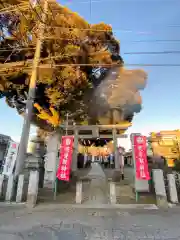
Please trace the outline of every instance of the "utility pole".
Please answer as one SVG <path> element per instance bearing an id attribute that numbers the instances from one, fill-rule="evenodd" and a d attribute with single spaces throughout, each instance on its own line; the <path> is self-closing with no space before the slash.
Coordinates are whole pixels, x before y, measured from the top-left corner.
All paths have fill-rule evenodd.
<path id="1" fill-rule="evenodd" d="M 69 118 L 69 114 L 67 112 L 66 117 L 66 123 L 65 134 L 68 135 L 68 128 L 69 122 L 68 124 Z"/>
<path id="2" fill-rule="evenodd" d="M 39 24 L 39 35 L 36 44 L 36 48 L 33 63 L 32 70 L 32 74 L 30 80 L 29 88 L 28 97 L 26 105 L 26 109 L 22 131 L 20 143 L 19 148 L 18 155 L 16 163 L 15 176 L 17 176 L 22 172 L 24 165 L 24 164 L 26 157 L 27 148 L 29 137 L 31 123 L 33 107 L 35 96 L 36 91 L 37 71 L 38 68 L 41 51 L 41 47 L 43 42 L 43 37 L 45 29 L 45 23 L 47 18 L 48 8 L 48 0 L 44 0 L 44 3 L 42 17 L 42 23 Z"/>

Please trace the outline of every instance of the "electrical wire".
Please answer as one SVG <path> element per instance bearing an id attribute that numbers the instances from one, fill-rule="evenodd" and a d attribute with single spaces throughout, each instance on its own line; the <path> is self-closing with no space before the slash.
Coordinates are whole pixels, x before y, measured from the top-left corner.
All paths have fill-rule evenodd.
<path id="1" fill-rule="evenodd" d="M 109 3 L 116 2 L 134 2 L 134 0 L 92 0 L 92 3 L 100 3 L 111 2 Z M 152 4 L 152 2 L 156 3 L 161 2 L 177 2 L 180 0 L 146 0 L 146 2 L 151 2 Z M 81 1 L 76 1 L 73 3 L 78 4 L 80 3 L 85 4 L 83 3 L 87 4 L 86 3 L 88 4 L 89 2 L 85 0 L 79 0 Z M 144 2 L 144 0 L 136 0 L 136 3 L 140 2 Z"/>
<path id="2" fill-rule="evenodd" d="M 140 55 L 145 54 L 143 55 L 148 55 L 151 54 L 149 55 L 153 54 L 151 55 L 164 54 L 180 54 L 180 51 L 162 51 L 156 52 L 158 51 L 154 52 L 125 52 L 122 54 L 127 55 Z"/>
<path id="3" fill-rule="evenodd" d="M 11 49 L 3 48 L 5 49 L 1 48 L 0 47 L 0 52 L 11 52 L 12 50 L 13 49 L 14 49 L 15 52 L 18 51 L 19 51 L 33 50 L 34 49 L 35 50 L 37 48 L 33 47 L 28 47 L 30 48 L 15 48 L 17 49 L 12 48 Z"/>
<path id="4" fill-rule="evenodd" d="M 147 54 L 145 55 L 151 54 L 149 55 L 156 54 L 180 54 L 180 51 L 164 51 L 160 52 L 126 52 L 121 55 L 136 55 Z M 39 61 L 43 61 L 56 59 L 66 57 L 75 57 L 82 56 L 82 54 L 59 54 L 59 55 L 47 57 L 45 58 L 40 58 Z M 79 65 L 78 63 L 78 66 L 101 66 L 102 68 L 102 65 L 105 66 L 111 66 L 115 64 L 113 63 L 114 64 L 87 64 Z M 103 55 L 106 54 L 105 52 L 101 51 L 97 52 L 95 52 L 88 55 L 89 56 Z M 26 61 L 26 64 L 30 63 L 34 60 L 32 59 Z M 36 49 L 34 48 L 25 48 L 26 50 L 31 49 Z M 19 49 L 14 49 L 14 51 L 17 50 L 21 50 Z M 11 52 L 12 50 L 13 49 L 9 50 Z M 115 65 L 119 65 L 119 62 L 118 64 Z M 23 47 L 22 50 L 24 50 Z M 21 62 L 16 62 L 19 63 Z M 0 50 L 1 52 L 1 48 Z M 14 63 L 16 63 L 15 61 Z M 66 63 L 65 65 L 67 65 Z M 71 65 L 70 63 L 69 65 Z M 62 66 L 64 66 L 63 64 Z M 107 53 L 108 55 L 108 52 Z"/>
<path id="5" fill-rule="evenodd" d="M 67 29 L 71 30 L 73 29 L 77 29 L 81 31 L 90 31 L 105 32 L 109 31 L 111 32 L 113 30 L 105 29 L 94 29 L 90 28 L 84 29 L 68 27 L 56 26 L 51 26 L 47 27 L 46 25 L 46 28 L 53 28 Z M 180 51 L 164 51 L 162 52 L 126 52 L 122 54 L 126 54 L 129 55 L 140 54 L 169 54 L 174 53 L 179 54 L 180 52 Z M 78 66 L 108 66 L 114 66 L 114 64 L 62 64 L 60 65 L 55 65 L 58 66 L 65 66 L 69 65 Z M 74 56 L 80 56 L 78 55 L 70 54 L 72 55 L 67 55 L 61 56 L 63 55 L 56 56 L 52 56 L 44 59 L 40 59 L 40 61 L 61 57 Z M 160 64 L 156 65 L 152 64 L 139 64 L 137 65 L 146 66 L 164 66 L 164 64 Z M 74 39 L 67 39 L 59 38 L 62 40 L 72 41 Z M 178 65 L 171 64 L 169 65 L 168 63 L 168 66 L 180 66 Z M 24 3 L 18 5 L 18 9 L 21 7 L 19 6 L 23 6 Z M 138 40 L 140 41 L 134 41 L 137 42 L 143 42 L 143 40 Z M 95 53 L 91 55 L 98 54 L 103 54 L 101 53 Z M 163 41 L 164 40 L 154 40 L 155 41 Z M 179 42 L 180 40 L 173 40 L 172 41 L 177 41 Z M 7 50 L 7 49 L 4 51 L 13 51 L 11 50 Z M 10 9 L 11 11 L 12 5 L 11 7 L 7 9 Z M 135 66 L 138 64 L 132 64 Z M 132 31 L 130 30 L 124 30 L 127 31 Z M 34 48 L 28 48 L 31 49 L 36 49 Z M 1 48 L 0 51 L 3 51 Z M 168 41 L 171 41 L 171 40 L 167 40 Z M 91 2 L 91 0 L 90 0 L 90 4 Z M 28 4 L 25 5 L 28 6 Z M 130 64 L 131 66 L 133 65 L 131 64 Z M 141 33 L 143 32 L 138 32 Z M 27 47 L 26 50 L 28 49 Z M 19 48 L 18 50 L 20 50 Z M 23 50 L 25 50 L 24 48 Z M 166 64 L 165 66 L 167 66 Z M 167 41 L 165 40 L 164 41 Z"/>
<path id="6" fill-rule="evenodd" d="M 156 31 L 136 31 L 128 29 L 127 30 L 125 29 L 96 29 L 93 28 L 93 24 L 92 27 L 86 28 L 67 27 L 57 26 L 46 26 L 47 29 L 62 29 L 67 30 L 65 29 L 74 30 L 84 31 L 101 32 L 111 32 L 109 33 L 114 32 L 131 33 L 139 35 L 156 35 L 160 32 Z M 173 26 L 168 26 L 163 30 L 167 30 L 167 28 L 173 28 Z M 180 26 L 176 26 L 176 28 L 180 28 Z M 54 36 L 51 37 L 54 38 Z"/>
<path id="7" fill-rule="evenodd" d="M 124 30 L 126 29 L 103 29 L 105 30 L 101 29 L 95 29 L 89 28 L 85 29 L 81 28 L 65 27 L 59 26 L 46 26 L 46 28 L 52 28 L 50 29 L 55 28 L 64 29 L 75 30 L 86 31 L 103 32 L 119 32 L 130 33 L 134 33 L 142 35 L 146 35 L 146 34 L 150 35 L 155 34 L 158 32 L 146 31 L 135 31 L 130 29 Z M 22 10 L 26 10 L 27 9 L 22 9 L 20 8 L 24 6 L 22 4 L 18 4 L 20 5 L 14 6 L 9 8 L 8 12 L 13 11 L 20 10 L 18 11 Z M 166 26 L 166 28 L 173 27 L 179 28 L 180 26 L 180 25 L 175 25 L 177 26 Z M 23 3 L 25 7 L 28 7 L 29 9 L 29 5 L 24 3 Z M 0 9 L 0 14 L 1 14 L 3 9 L 1 11 Z M 47 37 L 50 38 L 54 38 L 54 36 L 52 37 Z M 35 10 L 31 8 L 31 10 L 35 11 Z M 36 12 L 35 12 L 36 14 L 38 13 Z M 74 14 L 73 11 L 72 14 Z M 67 13 L 70 14 L 72 13 Z M 13 9 L 10 9 L 11 8 Z"/>
<path id="8" fill-rule="evenodd" d="M 180 54 L 180 51 L 162 51 L 158 52 L 125 52 L 120 55 L 151 55 L 168 54 Z M 83 56 L 83 54 L 60 54 L 58 55 L 44 58 L 40 58 L 40 61 L 45 61 L 47 60 L 60 58 L 67 57 L 76 57 Z M 96 52 L 88 54 L 88 56 L 105 55 L 107 54 L 108 56 L 108 51 L 107 53 L 102 51 L 102 52 L 100 51 L 98 52 Z M 32 50 L 32 49 L 35 50 L 35 48 L 17 48 L 19 49 L 14 49 L 13 48 L 14 53 L 15 51 Z M 12 49 L 6 50 L 4 50 L 0 49 L 0 52 L 11 52 L 12 50 Z M 30 61 L 32 61 L 31 59 Z"/>
<path id="9" fill-rule="evenodd" d="M 31 7 L 28 3 L 20 3 L 22 4 L 15 5 L 5 8 L 4 8 L 0 10 L 0 14 L 5 12 L 2 11 L 8 11 L 8 12 L 20 10 L 26 10 L 28 9 L 23 9 L 23 7 L 29 8 L 30 7 L 36 14 L 38 14 L 36 10 L 34 8 L 32 9 L 32 5 Z M 152 34 L 156 32 L 148 31 L 136 31 L 129 29 L 125 30 L 127 29 L 113 29 L 114 33 L 115 32 L 119 31 L 129 33 L 133 32 L 131 33 L 144 34 Z M 166 26 L 166 28 L 180 28 L 180 25 L 169 25 L 171 26 Z M 50 28 L 64 28 L 66 27 L 56 26 L 51 26 Z M 105 31 L 103 32 L 112 31 L 110 30 L 98 30 L 93 29 L 93 31 Z M 88 0 L 87 3 L 89 3 L 89 1 L 90 1 L 90 7 L 91 8 L 92 6 L 91 7 L 93 0 Z M 89 29 L 78 29 L 80 30 L 86 31 L 91 30 L 92 30 L 90 27 Z M 66 13 L 69 14 L 74 14 L 74 12 L 68 12 L 70 13 Z M 71 30 L 73 29 L 77 29 L 79 28 L 70 28 Z M 91 9 L 90 9 L 90 13 L 91 13 L 92 9 Z M 40 7 L 40 3 L 38 0 L 39 5 Z M 51 4 L 50 2 L 49 5 Z M 64 15 L 63 13 L 62 15 Z"/>
<path id="10" fill-rule="evenodd" d="M 0 14 L 3 14 L 13 12 L 19 11 L 22 10 L 20 11 L 24 10 L 24 11 L 28 9 L 29 8 L 29 4 L 25 3 L 21 4 L 16 5 L 18 6 L 14 5 L 6 8 L 0 9 Z"/>
<path id="11" fill-rule="evenodd" d="M 125 44 L 134 43 L 157 43 L 155 42 L 164 43 L 162 42 L 167 43 L 180 43 L 180 39 L 158 39 L 150 40 L 152 39 L 138 40 L 130 40 L 132 41 L 124 40 L 126 41 L 115 39 L 115 41 L 116 41 L 121 44 L 121 43 Z M 70 38 L 57 37 L 58 40 L 69 41 L 77 42 L 74 39 Z M 103 40 L 97 39 L 97 42 L 103 42 L 105 43 L 112 42 L 112 40 Z M 48 39 L 50 40 L 52 39 L 52 35 L 51 37 L 43 37 L 48 40 Z M 91 42 L 92 41 L 91 39 L 87 39 L 87 42 Z M 77 41 L 78 44 L 81 41 Z"/>
<path id="12" fill-rule="evenodd" d="M 58 64 L 54 65 L 46 64 L 45 66 L 45 63 L 43 67 L 43 65 L 39 65 L 38 68 L 41 69 L 49 69 L 58 67 L 62 67 L 73 66 L 73 67 L 82 66 L 101 67 L 103 67 L 103 66 L 107 68 L 110 67 L 121 66 L 118 64 Z M 158 64 L 146 63 L 129 63 L 125 64 L 124 63 L 123 67 L 180 67 L 180 64 L 175 64 L 177 63 L 171 64 L 166 64 L 162 63 Z M 0 70 L 0 72 L 4 73 L 4 75 L 7 75 L 8 72 L 12 72 L 12 68 L 13 68 L 17 69 L 15 71 L 19 68 L 23 73 L 23 71 L 28 69 L 32 69 L 32 66 L 10 66 L 8 70 L 8 68 L 3 69 L 2 67 Z M 3 75 L 2 73 L 1 75 Z"/>
<path id="13" fill-rule="evenodd" d="M 122 66 L 137 66 L 152 67 L 179 67 L 180 65 L 180 64 L 125 64 Z M 105 66 L 103 67 L 107 67 L 120 66 L 120 64 L 62 64 L 58 65 L 53 65 L 56 66 L 61 66 L 63 67 L 71 65 L 72 66 L 88 66 L 101 67 Z"/>
<path id="14" fill-rule="evenodd" d="M 98 29 L 88 28 L 84 28 L 70 27 L 56 26 L 46 26 L 47 29 L 56 29 L 54 28 L 62 29 L 67 30 L 65 29 L 72 30 L 87 31 L 102 32 L 112 32 L 112 29 Z"/>
<path id="15" fill-rule="evenodd" d="M 124 41 L 115 39 L 118 43 L 123 44 L 140 43 L 180 43 L 180 39 L 161 39 L 147 40 L 149 39 L 144 40 L 140 40 Z M 70 38 L 56 37 L 58 38 L 54 40 L 71 41 L 72 41 L 78 44 L 81 42 L 79 41 L 75 41 L 74 39 Z M 97 42 L 107 43 L 113 41 L 111 40 L 102 40 L 98 39 Z M 12 51 L 5 48 L 0 48 L 0 51 Z M 45 40 L 50 40 L 55 38 L 49 37 L 45 37 L 44 36 Z M 24 50 L 33 49 L 35 48 L 25 48 L 23 49 L 23 48 L 19 50 Z M 89 39 L 87 39 L 87 42 L 91 42 L 91 40 Z"/>
<path id="16" fill-rule="evenodd" d="M 123 42 L 123 44 L 136 43 L 173 43 L 171 42 L 177 43 L 175 42 L 180 43 L 180 39 L 146 39 L 144 40 L 135 40 L 129 41 L 127 40 L 124 42 L 121 40 L 120 43 L 121 43 Z"/>

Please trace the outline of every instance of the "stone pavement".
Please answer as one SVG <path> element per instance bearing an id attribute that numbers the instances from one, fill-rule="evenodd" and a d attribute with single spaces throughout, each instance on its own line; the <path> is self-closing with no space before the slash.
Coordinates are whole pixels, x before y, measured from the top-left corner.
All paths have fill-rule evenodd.
<path id="1" fill-rule="evenodd" d="M 76 209 L 71 207 L 62 209 L 56 207 L 48 209 L 48 207 L 38 206 L 32 210 L 28 210 L 22 206 L 18 208 L 12 207 L 0 207 L 0 211 L 1 215 L 0 220 L 0 240 L 20 240 L 24 239 L 31 240 L 68 240 L 72 239 L 77 240 L 98 240 L 102 239 L 107 240 L 107 239 L 120 240 L 144 240 L 142 239 L 151 240 L 180 240 L 180 223 L 179 219 L 180 213 L 180 209 L 170 209 L 165 211 L 159 210 L 134 210 L 96 209 Z"/>
<path id="2" fill-rule="evenodd" d="M 91 178 L 92 179 L 90 184 L 87 201 L 85 201 L 85 204 L 104 204 L 108 203 L 108 195 L 107 193 L 108 191 L 106 177 L 104 172 L 99 164 L 95 162 L 91 164 L 91 169 L 88 174 L 87 177 Z"/>

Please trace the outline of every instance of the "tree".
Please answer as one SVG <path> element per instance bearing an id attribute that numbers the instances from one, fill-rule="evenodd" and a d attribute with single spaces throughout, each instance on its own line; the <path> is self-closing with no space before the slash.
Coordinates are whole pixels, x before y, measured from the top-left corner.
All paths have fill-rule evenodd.
<path id="1" fill-rule="evenodd" d="M 141 105 L 137 93 L 138 89 L 137 87 L 130 89 L 129 94 L 131 102 L 125 101 L 124 105 L 112 102 L 106 95 L 107 107 L 98 106 L 100 110 L 94 111 L 92 104 L 92 97 L 101 104 L 101 99 L 96 97 L 96 92 L 102 83 L 107 83 L 109 87 L 113 84 L 108 79 L 110 70 L 113 70 L 112 64 L 116 64 L 116 83 L 121 84 L 117 80 L 122 69 L 123 61 L 120 55 L 120 45 L 113 35 L 111 26 L 104 23 L 94 24 L 89 24 L 81 17 L 67 8 L 55 3 L 50 3 L 49 6 L 43 45 L 41 52 L 41 58 L 38 75 L 35 104 L 33 118 L 33 122 L 40 127 L 50 131 L 52 128 L 47 116 L 52 116 L 52 110 L 59 115 L 62 121 L 65 117 L 67 112 L 73 115 L 74 121 L 79 122 L 85 121 L 97 123 L 101 123 L 102 118 L 110 119 L 111 108 L 116 109 L 119 115 L 118 120 L 126 120 L 131 121 L 133 117 L 134 112 L 139 111 L 134 108 Z M 31 8 L 25 3 L 21 3 L 22 11 L 11 12 L 0 14 L 1 22 L 1 31 L 2 39 L 0 43 L 0 97 L 5 98 L 7 103 L 10 107 L 15 108 L 22 115 L 25 111 L 25 106 L 27 98 L 28 87 L 32 61 L 35 52 L 36 40 L 39 34 L 39 23 L 41 20 L 42 7 L 38 4 L 35 8 Z M 11 4 L 17 4 L 18 1 L 9 0 L 5 2 Z M 6 27 L 8 35 L 3 32 Z M 104 94 L 101 89 L 100 97 Z M 144 73 L 143 79 L 147 78 Z M 135 100 L 135 93 L 137 96 Z"/>

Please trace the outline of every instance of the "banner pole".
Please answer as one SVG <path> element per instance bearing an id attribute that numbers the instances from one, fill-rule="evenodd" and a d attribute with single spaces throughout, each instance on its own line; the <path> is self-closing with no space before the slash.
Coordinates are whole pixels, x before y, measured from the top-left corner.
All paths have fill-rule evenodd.
<path id="1" fill-rule="evenodd" d="M 56 162 L 56 166 L 55 179 L 53 188 L 54 190 L 54 200 L 56 200 L 57 194 L 57 188 L 58 180 L 56 176 L 57 171 L 58 167 L 59 160 L 58 158 Z M 66 125 L 65 134 L 67 137 L 68 133 L 68 118 L 69 116 L 67 112 L 66 117 Z M 59 153 L 59 157 L 60 159 L 60 155 Z M 61 140 L 60 143 L 61 145 Z M 60 150 L 61 152 L 61 147 Z"/>
<path id="2" fill-rule="evenodd" d="M 134 150 L 134 138 L 135 134 L 131 134 L 131 138 L 132 150 L 132 154 L 134 169 L 134 181 L 135 185 L 134 183 L 135 189 L 135 194 L 136 204 L 138 202 L 139 198 L 138 192 L 136 190 L 136 164 Z"/>
<path id="3" fill-rule="evenodd" d="M 57 194 L 57 188 L 58 180 L 56 176 L 57 171 L 58 167 L 59 160 L 61 148 L 62 147 L 60 147 L 59 154 L 56 155 L 56 169 L 55 173 L 53 186 L 54 196 L 54 200 L 56 200 Z M 60 141 L 60 146 L 61 146 L 61 139 Z"/>
<path id="4" fill-rule="evenodd" d="M 54 184 L 54 202 L 56 200 L 57 194 L 57 179 L 56 177 Z"/>
<path id="5" fill-rule="evenodd" d="M 59 158 L 60 154 L 57 154 L 56 159 L 56 165 L 55 178 L 53 179 L 55 179 L 53 188 L 54 190 L 54 200 L 56 200 L 57 194 L 57 181 L 58 181 L 56 176 L 58 165 Z M 60 148 L 60 150 L 61 150 L 61 149 Z"/>

